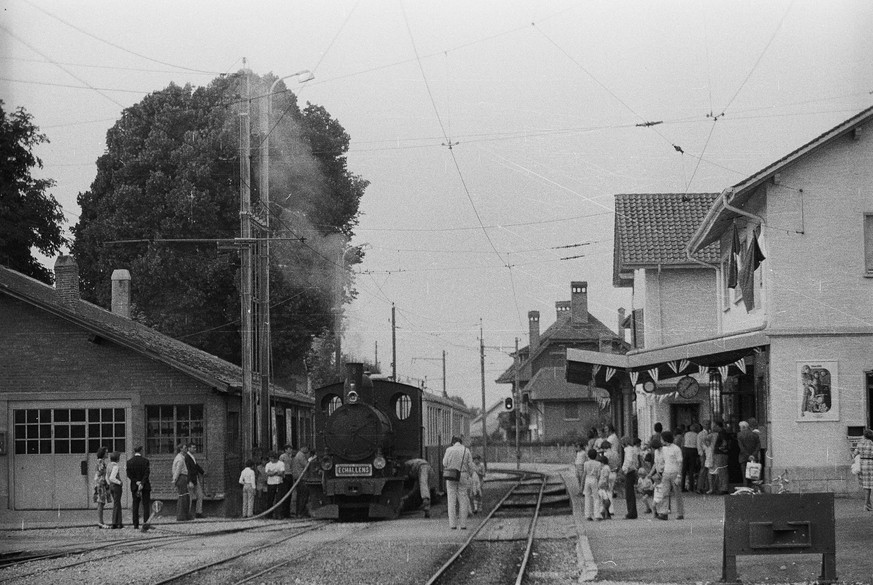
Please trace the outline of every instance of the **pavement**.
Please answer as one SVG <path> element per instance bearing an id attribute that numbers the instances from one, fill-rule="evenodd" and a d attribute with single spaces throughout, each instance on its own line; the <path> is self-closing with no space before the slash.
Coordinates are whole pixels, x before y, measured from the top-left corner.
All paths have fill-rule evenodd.
<path id="1" fill-rule="evenodd" d="M 575 549 L 578 572 L 574 577 L 575 582 L 597 582 L 606 585 L 627 584 L 717 583 L 721 580 L 725 497 L 756 497 L 752 496 L 707 496 L 685 493 L 685 519 L 657 520 L 641 511 L 636 520 L 624 519 L 625 505 L 621 493 L 614 503 L 614 519 L 597 522 L 586 521 L 583 515 L 583 501 L 573 468 L 567 465 L 525 465 L 521 468 L 558 475 L 564 480 L 573 508 L 572 520 L 566 516 L 541 516 L 538 535 L 553 538 L 576 538 Z M 836 568 L 839 584 L 873 584 L 873 513 L 864 513 L 862 496 L 835 497 Z M 815 582 L 820 573 L 821 555 L 782 555 L 742 556 L 737 558 L 737 571 L 742 582 L 772 585 L 779 583 L 806 584 Z M 0 529 L 8 531 L 47 528 L 96 526 L 96 510 L 17 511 L 1 510 Z M 489 470 L 515 469 L 515 464 L 489 464 Z M 155 524 L 174 524 L 174 518 L 158 517 Z M 223 520 L 216 517 L 194 522 L 208 523 Z"/>

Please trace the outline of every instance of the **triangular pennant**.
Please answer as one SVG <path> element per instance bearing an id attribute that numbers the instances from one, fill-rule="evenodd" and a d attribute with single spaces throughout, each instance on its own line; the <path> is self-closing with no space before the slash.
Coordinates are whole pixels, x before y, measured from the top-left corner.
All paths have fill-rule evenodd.
<path id="1" fill-rule="evenodd" d="M 591 377 L 592 381 L 593 381 L 597 374 L 600 370 L 602 365 L 598 364 L 593 364 L 592 367 Z"/>
<path id="2" fill-rule="evenodd" d="M 658 375 L 659 375 L 657 366 L 656 368 L 649 369 L 648 372 L 652 379 L 657 383 L 658 381 Z"/>
<path id="3" fill-rule="evenodd" d="M 702 365 L 698 365 L 698 371 L 699 375 L 703 376 L 707 375 L 709 370 L 707 366 Z"/>
<path id="4" fill-rule="evenodd" d="M 718 370 L 721 376 L 722 380 L 725 380 L 727 377 L 729 369 L 729 365 L 718 366 Z"/>
<path id="5" fill-rule="evenodd" d="M 680 360 L 677 373 L 679 373 L 685 370 L 690 364 L 689 360 L 685 359 L 681 360 Z"/>
<path id="6" fill-rule="evenodd" d="M 639 375 L 639 372 L 632 372 L 634 371 L 630 372 L 629 373 L 630 380 L 633 386 L 636 386 Z"/>
<path id="7" fill-rule="evenodd" d="M 670 361 L 666 363 L 673 372 L 678 374 L 680 370 L 678 369 L 678 365 L 676 361 Z"/>
<path id="8" fill-rule="evenodd" d="M 746 366 L 744 358 L 741 358 L 735 362 L 734 365 L 740 369 L 745 375 L 746 371 Z"/>
<path id="9" fill-rule="evenodd" d="M 607 367 L 606 370 L 605 377 L 605 381 L 609 381 L 613 376 L 616 372 L 616 369 L 612 367 Z"/>

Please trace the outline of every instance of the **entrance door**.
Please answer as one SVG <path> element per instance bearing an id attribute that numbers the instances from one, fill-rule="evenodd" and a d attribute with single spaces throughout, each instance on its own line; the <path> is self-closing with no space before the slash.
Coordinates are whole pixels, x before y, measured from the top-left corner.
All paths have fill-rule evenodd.
<path id="1" fill-rule="evenodd" d="M 92 507 L 93 476 L 96 464 L 92 456 L 101 445 L 124 453 L 126 446 L 127 408 L 12 408 L 13 433 L 13 505 L 14 509 L 81 509 Z"/>

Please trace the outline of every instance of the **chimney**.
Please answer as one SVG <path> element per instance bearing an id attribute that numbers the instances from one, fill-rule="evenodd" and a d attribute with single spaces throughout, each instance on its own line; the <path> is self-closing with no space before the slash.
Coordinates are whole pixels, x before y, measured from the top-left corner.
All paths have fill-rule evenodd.
<path id="1" fill-rule="evenodd" d="M 131 278 L 129 271 L 125 269 L 115 269 L 111 276 L 112 285 L 111 292 L 111 312 L 125 318 L 130 318 Z"/>
<path id="2" fill-rule="evenodd" d="M 569 314 L 571 307 L 571 301 L 556 301 L 555 305 L 556 309 L 556 320 L 560 320 L 563 316 Z"/>
<path id="3" fill-rule="evenodd" d="M 64 303 L 71 303 L 80 299 L 78 266 L 73 256 L 67 255 L 60 255 L 56 261 L 54 266 L 55 276 L 55 288 L 60 301 Z"/>
<path id="4" fill-rule="evenodd" d="M 588 323 L 588 310 L 587 289 L 588 283 L 584 281 L 571 282 L 571 323 L 575 325 Z"/>
<path id="5" fill-rule="evenodd" d="M 531 353 L 539 346 L 540 340 L 540 315 L 539 311 L 529 311 L 528 315 L 529 325 L 529 346 Z"/>
<path id="6" fill-rule="evenodd" d="M 626 312 L 623 307 L 618 309 L 618 325 L 617 330 L 618 336 L 623 342 L 625 338 L 624 330 L 625 328 L 624 326 L 624 322 L 626 318 Z"/>

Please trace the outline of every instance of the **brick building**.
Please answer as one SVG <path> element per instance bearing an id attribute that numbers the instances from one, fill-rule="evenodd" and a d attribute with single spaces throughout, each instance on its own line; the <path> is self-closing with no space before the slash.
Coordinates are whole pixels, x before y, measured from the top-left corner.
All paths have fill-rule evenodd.
<path id="1" fill-rule="evenodd" d="M 495 382 L 512 385 L 511 395 L 516 397 L 528 422 L 528 429 L 522 428 L 521 440 L 534 442 L 566 439 L 585 434 L 591 427 L 610 422 L 622 431 L 628 418 L 622 415 L 629 406 L 620 394 L 611 394 L 608 390 L 583 383 L 568 383 L 565 374 L 567 350 L 571 348 L 618 354 L 627 351 L 627 345 L 620 336 L 588 312 L 588 284 L 583 281 L 571 282 L 571 301 L 556 301 L 556 321 L 541 333 L 539 311 L 529 311 L 529 344 L 519 349 L 515 362 Z M 516 370 L 518 385 L 516 389 Z"/>
<path id="2" fill-rule="evenodd" d="M 857 489 L 857 481 L 848 472 L 851 445 L 865 427 L 873 424 L 873 176 L 873 137 L 869 131 L 873 108 L 867 109 L 717 195 L 685 242 L 686 258 L 701 267 L 676 274 L 667 296 L 644 289 L 645 344 L 623 356 L 607 356 L 588 351 L 568 350 L 568 380 L 573 381 L 601 380 L 607 369 L 614 373 L 609 384 L 635 392 L 638 414 L 657 400 L 656 389 L 678 378 L 683 394 L 696 397 L 703 391 L 701 418 L 721 418 L 735 431 L 737 422 L 754 416 L 760 423 L 766 450 L 765 470 L 790 473 L 793 491 L 845 491 Z M 635 288 L 655 285 L 665 290 L 651 270 L 628 271 Z M 658 322 L 648 317 L 658 311 Z M 709 384 L 697 384 L 701 375 Z M 688 329 L 695 322 L 703 328 Z"/>
<path id="3" fill-rule="evenodd" d="M 242 369 L 129 319 L 129 275 L 125 269 L 113 273 L 113 312 L 79 299 L 78 268 L 72 257 L 62 255 L 55 264 L 56 286 L 52 287 L 0 266 L 0 431 L 6 438 L 0 460 L 0 496 L 8 509 L 72 509 L 92 507 L 94 452 L 101 446 L 123 453 L 122 463 L 136 445 L 143 445 L 152 465 L 153 498 L 176 500 L 170 479 L 175 444 L 184 441 L 198 444 L 198 462 L 206 469 L 207 514 L 234 514 L 239 504 L 237 479 L 242 466 L 240 430 L 240 398 Z M 273 413 L 280 409 L 293 432 L 287 436 L 298 443 L 311 437 L 312 398 L 272 387 Z"/>

